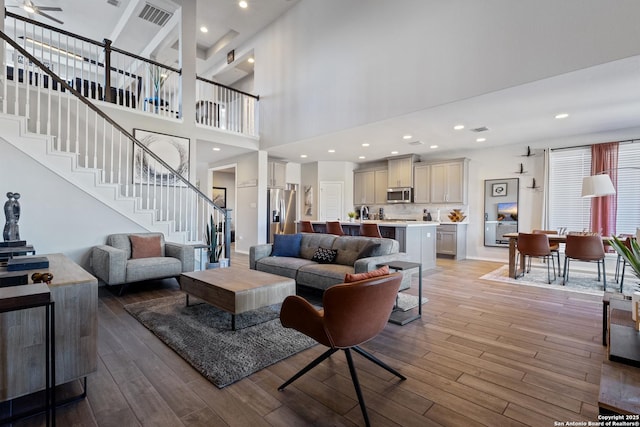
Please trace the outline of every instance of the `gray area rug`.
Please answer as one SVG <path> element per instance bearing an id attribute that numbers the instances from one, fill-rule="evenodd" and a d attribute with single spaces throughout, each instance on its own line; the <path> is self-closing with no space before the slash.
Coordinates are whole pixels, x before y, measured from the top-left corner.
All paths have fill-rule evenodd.
<path id="1" fill-rule="evenodd" d="M 231 315 L 204 303 L 185 307 L 185 295 L 177 295 L 127 305 L 123 307 L 133 316 L 216 386 L 222 388 L 249 375 L 314 345 L 316 341 L 294 330 L 282 327 L 279 318 L 280 304 L 241 314 L 236 317 L 236 331 L 231 331 Z"/>
<path id="2" fill-rule="evenodd" d="M 497 269 L 480 277 L 482 279 L 514 284 L 515 285 L 524 285 L 578 292 L 597 295 L 604 295 L 603 281 L 597 281 L 597 271 L 590 272 L 578 270 L 572 267 L 570 271 L 569 281 L 563 285 L 563 278 L 558 276 L 554 282 L 553 278 L 553 270 L 551 271 L 552 277 L 551 285 L 547 283 L 547 271 L 546 266 L 532 266 L 530 273 L 527 273 L 522 277 L 515 279 L 508 277 L 508 266 L 504 265 Z M 607 270 L 607 291 L 611 291 L 615 292 L 619 291 L 620 285 L 614 281 L 614 271 Z M 624 293 L 638 289 L 637 281 L 625 274 L 624 287 Z"/>

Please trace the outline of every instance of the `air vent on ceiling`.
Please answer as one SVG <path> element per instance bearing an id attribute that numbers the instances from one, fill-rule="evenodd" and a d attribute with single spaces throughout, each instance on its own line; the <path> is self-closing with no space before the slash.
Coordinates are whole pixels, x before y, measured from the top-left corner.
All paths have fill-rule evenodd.
<path id="1" fill-rule="evenodd" d="M 138 17 L 157 25 L 162 26 L 172 17 L 172 13 L 161 9 L 147 2 Z"/>
<path id="2" fill-rule="evenodd" d="M 120 0 L 107 0 L 107 3 L 116 7 L 119 7 L 120 3 Z"/>
<path id="3" fill-rule="evenodd" d="M 424 145 L 424 142 L 419 140 L 414 141 L 410 142 L 407 144 L 415 146 L 420 145 Z"/>
<path id="4" fill-rule="evenodd" d="M 481 127 L 475 128 L 474 129 L 470 129 L 470 131 L 478 133 L 479 132 L 484 132 L 489 130 L 490 129 L 485 126 Z"/>

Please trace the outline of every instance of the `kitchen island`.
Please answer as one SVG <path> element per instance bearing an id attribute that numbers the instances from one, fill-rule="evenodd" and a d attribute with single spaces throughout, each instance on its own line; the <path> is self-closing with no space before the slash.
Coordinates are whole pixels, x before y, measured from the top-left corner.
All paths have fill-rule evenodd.
<path id="1" fill-rule="evenodd" d="M 422 271 L 436 268 L 436 228 L 440 222 L 428 221 L 396 221 L 374 220 L 365 220 L 361 223 L 373 223 L 378 224 L 382 237 L 394 239 L 399 242 L 400 252 L 406 252 L 408 255 L 407 261 L 422 263 Z M 346 235 L 358 236 L 360 227 L 361 221 L 350 222 L 345 220 L 341 225 Z M 311 221 L 316 233 L 326 233 L 326 223 L 323 221 Z"/>

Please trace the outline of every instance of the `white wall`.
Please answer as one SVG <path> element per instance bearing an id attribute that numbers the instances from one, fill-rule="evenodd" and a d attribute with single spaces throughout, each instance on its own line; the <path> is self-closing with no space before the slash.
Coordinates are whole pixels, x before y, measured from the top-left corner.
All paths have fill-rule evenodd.
<path id="1" fill-rule="evenodd" d="M 448 0 L 350 0 L 301 1 L 254 38 L 237 49 L 253 49 L 256 57 L 254 88 L 260 95 L 261 145 L 263 149 L 393 117 L 639 54 L 640 27 L 636 24 L 640 11 L 640 2 L 633 0 L 617 0 L 613 8 L 611 2 L 599 0 Z"/>
<path id="2" fill-rule="evenodd" d="M 107 234 L 127 232 L 145 232 L 143 228 L 109 208 L 37 162 L 0 137 L 0 157 L 2 164 L 0 171 L 0 193 L 15 192 L 20 193 L 21 216 L 19 221 L 20 238 L 35 246 L 37 254 L 56 253 L 63 253 L 89 271 L 89 257 L 91 248 L 96 245 L 105 244 Z"/>

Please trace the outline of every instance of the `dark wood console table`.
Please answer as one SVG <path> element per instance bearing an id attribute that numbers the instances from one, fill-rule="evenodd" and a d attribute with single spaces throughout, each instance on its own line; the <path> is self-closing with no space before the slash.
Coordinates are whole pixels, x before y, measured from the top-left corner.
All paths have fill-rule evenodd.
<path id="1" fill-rule="evenodd" d="M 609 360 L 603 362 L 601 372 L 599 399 L 598 403 L 601 414 L 640 414 L 640 352 L 640 336 L 631 317 L 632 300 L 617 298 L 615 294 L 605 293 L 603 300 L 603 328 L 606 323 L 606 330 L 603 329 L 603 342 L 607 344 L 607 355 Z"/>

